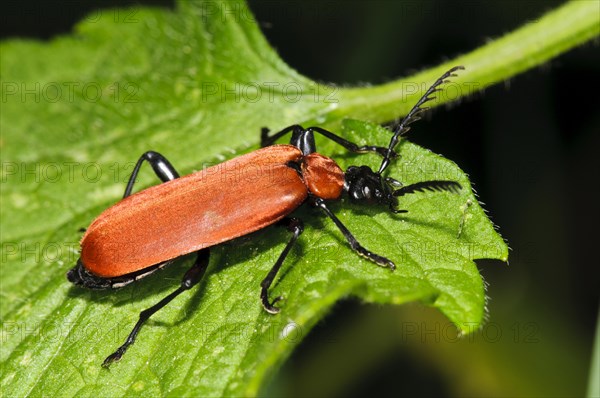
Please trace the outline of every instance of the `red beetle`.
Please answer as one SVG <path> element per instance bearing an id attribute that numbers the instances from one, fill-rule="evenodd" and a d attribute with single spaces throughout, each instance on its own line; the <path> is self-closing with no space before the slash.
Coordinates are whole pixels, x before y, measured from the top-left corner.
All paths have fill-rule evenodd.
<path id="1" fill-rule="evenodd" d="M 136 164 L 128 183 L 122 200 L 102 213 L 90 226 L 81 240 L 81 255 L 76 266 L 67 273 L 69 282 L 92 289 L 119 288 L 147 276 L 183 255 L 194 252 L 198 253 L 195 263 L 184 275 L 180 287 L 153 306 L 141 312 L 139 319 L 123 345 L 104 360 L 103 367 L 119 359 L 134 341 L 143 323 L 152 315 L 181 293 L 197 284 L 204 274 L 208 265 L 210 247 L 253 232 L 276 223 L 285 226 L 293 235 L 276 262 L 261 284 L 261 302 L 267 313 L 276 314 L 280 309 L 274 305 L 281 297 L 269 301 L 268 290 L 292 246 L 304 229 L 302 221 L 287 216 L 305 202 L 322 209 L 338 227 L 354 251 L 381 266 L 396 269 L 393 262 L 364 248 L 326 205 L 326 201 L 339 199 L 345 192 L 352 201 L 387 205 L 394 214 L 406 211 L 397 209 L 398 197 L 419 191 L 431 190 L 456 192 L 462 187 L 456 181 L 427 181 L 405 186 L 396 180 L 382 175 L 392 158 L 396 156 L 394 149 L 413 121 L 427 108 L 421 107 L 448 77 L 455 76 L 452 72 L 463 68 L 459 66 L 451 69 L 437 80 L 395 128 L 388 147 L 359 146 L 317 126 L 305 129 L 296 124 L 270 136 L 268 129 L 262 128 L 261 149 L 181 178 L 170 162 L 159 153 L 151 151 L 144 153 Z M 352 166 L 344 173 L 334 160 L 316 152 L 314 133 L 318 133 L 355 153 L 376 152 L 384 158 L 376 173 L 367 166 Z M 144 160 L 149 163 L 163 183 L 131 195 L 133 185 Z M 287 133 L 292 133 L 290 145 L 270 145 Z"/>

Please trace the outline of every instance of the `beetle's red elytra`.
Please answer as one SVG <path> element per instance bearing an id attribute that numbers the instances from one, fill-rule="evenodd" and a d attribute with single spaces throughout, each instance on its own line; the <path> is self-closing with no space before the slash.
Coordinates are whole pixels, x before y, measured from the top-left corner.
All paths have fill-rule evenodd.
<path id="1" fill-rule="evenodd" d="M 105 278 L 116 277 L 135 272 L 156 264 L 254 232 L 278 221 L 302 204 L 308 195 L 306 186 L 296 171 L 287 166 L 287 162 L 297 162 L 303 155 L 298 148 L 290 145 L 274 145 L 255 151 L 201 171 L 154 186 L 127 197 L 102 213 L 88 228 L 81 242 L 81 261 L 92 274 Z"/>
<path id="2" fill-rule="evenodd" d="M 275 224 L 285 227 L 293 234 L 280 256 L 261 284 L 260 299 L 266 312 L 277 314 L 280 309 L 274 305 L 281 297 L 269 300 L 268 290 L 291 248 L 303 231 L 303 221 L 288 215 L 305 202 L 321 210 L 333 221 L 356 253 L 383 267 L 395 269 L 395 262 L 364 248 L 328 207 L 327 201 L 339 200 L 345 193 L 351 201 L 386 206 L 394 213 L 406 212 L 398 209 L 398 198 L 407 194 L 426 191 L 458 192 L 461 188 L 459 182 L 440 180 L 426 181 L 404 186 L 399 181 L 382 175 L 396 154 L 395 149 L 401 137 L 408 132 L 410 123 L 416 120 L 426 108 L 422 107 L 446 80 L 462 67 L 458 66 L 447 71 L 430 87 L 402 121 L 394 127 L 389 147 L 359 146 L 319 126 L 305 129 L 298 125 L 288 127 L 273 135 L 263 127 L 260 149 L 181 178 L 166 157 L 154 151 L 145 152 L 137 162 L 128 183 L 122 200 L 105 211 L 91 223 L 81 241 L 81 254 L 76 266 L 67 273 L 68 280 L 74 284 L 93 289 L 119 288 L 142 278 L 169 264 L 178 257 L 197 252 L 196 262 L 185 274 L 179 287 L 156 304 L 140 313 L 139 319 L 123 345 L 105 359 L 103 366 L 107 367 L 113 362 L 119 360 L 135 339 L 146 320 L 180 294 L 200 282 L 208 266 L 211 247 Z M 384 158 L 377 173 L 366 166 L 351 166 L 344 172 L 333 159 L 316 152 L 315 132 L 356 153 L 376 153 Z M 148 162 L 163 183 L 132 194 L 133 185 L 144 161 Z M 274 145 L 277 140 L 290 132 L 292 137 L 289 145 Z"/>

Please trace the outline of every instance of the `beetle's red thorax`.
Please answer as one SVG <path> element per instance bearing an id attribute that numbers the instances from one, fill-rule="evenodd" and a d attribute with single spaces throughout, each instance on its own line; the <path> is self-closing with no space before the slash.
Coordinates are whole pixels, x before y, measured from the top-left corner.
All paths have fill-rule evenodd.
<path id="1" fill-rule="evenodd" d="M 344 173 L 334 160 L 317 153 L 312 153 L 304 157 L 302 165 L 302 173 L 305 183 L 312 194 L 322 199 L 327 200 L 337 199 L 341 196 L 344 184 Z"/>

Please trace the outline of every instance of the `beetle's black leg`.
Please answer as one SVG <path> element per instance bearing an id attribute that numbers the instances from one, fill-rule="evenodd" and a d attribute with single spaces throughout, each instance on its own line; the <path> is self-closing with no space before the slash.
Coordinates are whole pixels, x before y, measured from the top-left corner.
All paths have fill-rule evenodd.
<path id="1" fill-rule="evenodd" d="M 290 143 L 302 149 L 305 155 L 317 151 L 314 147 L 314 132 L 318 133 L 342 146 L 349 151 L 355 153 L 366 153 L 373 152 L 385 157 L 389 151 L 387 147 L 371 146 L 359 146 L 325 129 L 318 127 L 310 127 L 305 130 L 301 125 L 292 125 L 271 136 L 268 135 L 270 129 L 266 128 L 261 128 L 261 146 L 264 147 L 272 144 L 284 135 L 293 132 L 294 134 Z M 396 153 L 393 150 L 388 157 L 392 158 L 398 157 Z"/>
<path id="2" fill-rule="evenodd" d="M 268 134 L 270 130 L 264 126 L 261 130 L 261 147 L 265 147 L 273 144 L 276 140 L 289 133 L 295 130 L 305 130 L 299 125 L 291 125 L 276 133 L 270 136 Z"/>
<path id="3" fill-rule="evenodd" d="M 261 130 L 261 146 L 264 147 L 273 144 L 278 139 L 286 134 L 292 132 L 292 136 L 290 140 L 290 144 L 295 146 L 301 150 L 304 155 L 307 155 L 316 151 L 316 146 L 314 138 L 314 132 L 310 130 L 305 130 L 301 125 L 291 125 L 278 132 L 271 136 L 268 135 L 269 129 L 264 126 Z"/>
<path id="4" fill-rule="evenodd" d="M 272 283 L 281 266 L 288 254 L 291 248 L 303 231 L 303 223 L 300 219 L 289 217 L 287 217 L 279 221 L 278 225 L 284 225 L 293 235 L 276 262 L 265 278 L 261 283 L 261 301 L 263 306 L 266 311 L 272 314 L 276 314 L 281 310 L 273 305 L 283 298 L 280 296 L 276 298 L 271 302 L 269 302 L 268 294 L 268 290 Z"/>
<path id="5" fill-rule="evenodd" d="M 356 239 L 352 234 L 326 205 L 324 200 L 313 196 L 312 201 L 314 205 L 322 209 L 333 221 L 340 230 L 350 245 L 352 249 L 360 255 L 383 267 L 387 267 L 394 271 L 396 266 L 392 261 L 384 257 L 371 252 L 360 245 Z"/>
<path id="6" fill-rule="evenodd" d="M 329 131 L 319 127 L 309 127 L 306 131 L 313 131 L 318 133 L 335 142 L 351 152 L 360 154 L 365 153 L 373 152 L 385 157 L 389 151 L 388 147 L 372 146 L 359 146 L 354 143 L 343 138 Z M 389 157 L 393 158 L 397 157 L 397 153 L 391 150 Z"/>
<path id="7" fill-rule="evenodd" d="M 162 308 L 183 292 L 198 284 L 207 269 L 209 262 L 209 249 L 203 249 L 198 252 L 197 258 L 194 264 L 185 274 L 179 287 L 174 291 L 165 297 L 156 304 L 149 308 L 140 312 L 139 319 L 130 333 L 123 345 L 119 347 L 116 351 L 105 359 L 102 365 L 104 367 L 109 367 L 111 363 L 119 360 L 126 351 L 135 341 L 136 337 L 142 326 L 151 316 Z"/>
<path id="8" fill-rule="evenodd" d="M 128 182 L 123 198 L 124 198 L 130 195 L 141 166 L 144 160 L 148 162 L 152 167 L 157 176 L 164 182 L 170 181 L 179 177 L 179 175 L 175 169 L 171 164 L 164 156 L 157 152 L 151 151 L 146 151 L 139 159 L 136 164 Z"/>

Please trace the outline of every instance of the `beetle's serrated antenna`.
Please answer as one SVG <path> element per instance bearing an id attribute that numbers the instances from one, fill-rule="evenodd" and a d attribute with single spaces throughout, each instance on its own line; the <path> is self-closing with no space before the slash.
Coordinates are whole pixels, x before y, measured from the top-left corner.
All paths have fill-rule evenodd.
<path id="1" fill-rule="evenodd" d="M 410 125 L 416 121 L 421 119 L 421 113 L 430 108 L 426 107 L 421 107 L 423 104 L 436 98 L 433 94 L 440 91 L 439 86 L 448 82 L 447 78 L 457 76 L 454 72 L 458 70 L 463 70 L 464 66 L 455 66 L 446 72 L 431 86 L 403 119 L 394 129 L 387 152 L 382 162 L 378 172 L 381 175 L 388 166 L 390 161 L 390 155 L 398 143 L 401 136 L 405 135 L 410 129 Z"/>
<path id="2" fill-rule="evenodd" d="M 393 196 L 397 197 L 412 193 L 418 192 L 433 191 L 447 191 L 453 193 L 457 193 L 463 188 L 458 182 L 452 181 L 445 181 L 434 180 L 428 181 L 420 182 L 403 187 L 393 192 Z"/>

